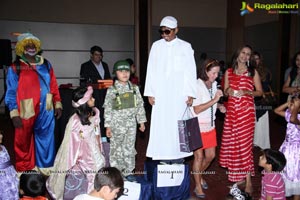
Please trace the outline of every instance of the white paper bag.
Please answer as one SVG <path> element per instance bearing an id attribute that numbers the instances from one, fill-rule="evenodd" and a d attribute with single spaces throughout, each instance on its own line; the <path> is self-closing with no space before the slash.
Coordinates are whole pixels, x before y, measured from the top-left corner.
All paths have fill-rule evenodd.
<path id="1" fill-rule="evenodd" d="M 157 165 L 157 187 L 169 187 L 182 185 L 181 184 L 184 178 L 185 170 L 185 166 L 182 164 L 174 164 L 172 165 Z"/>
<path id="2" fill-rule="evenodd" d="M 141 185 L 142 184 L 133 182 L 125 181 L 124 182 L 124 190 L 123 195 L 118 198 L 120 200 L 139 200 L 140 195 L 141 191 Z"/>

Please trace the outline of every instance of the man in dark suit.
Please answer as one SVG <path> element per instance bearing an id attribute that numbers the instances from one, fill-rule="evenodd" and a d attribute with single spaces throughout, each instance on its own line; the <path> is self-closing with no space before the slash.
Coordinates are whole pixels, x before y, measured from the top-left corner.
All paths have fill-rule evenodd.
<path id="1" fill-rule="evenodd" d="M 103 55 L 103 51 L 101 47 L 97 46 L 93 46 L 90 50 L 90 60 L 86 62 L 81 65 L 80 76 L 80 85 L 82 86 L 86 86 L 91 83 L 97 83 L 98 80 L 111 79 L 111 75 L 110 74 L 108 65 L 104 62 L 102 61 Z M 103 116 L 104 112 L 103 105 L 106 93 L 106 89 L 103 89 L 99 90 L 94 90 L 93 97 L 94 95 L 95 101 L 95 105 L 100 111 L 100 115 L 101 123 L 100 121 L 101 134 L 102 138 L 106 138 L 104 124 L 104 118 Z"/>
<path id="2" fill-rule="evenodd" d="M 87 83 L 97 83 L 98 80 L 109 79 L 111 79 L 111 77 L 108 66 L 105 62 L 102 61 L 103 55 L 103 51 L 101 47 L 97 46 L 93 46 L 90 50 L 90 55 L 91 59 L 81 65 L 80 76 L 80 85 L 85 87 Z"/>

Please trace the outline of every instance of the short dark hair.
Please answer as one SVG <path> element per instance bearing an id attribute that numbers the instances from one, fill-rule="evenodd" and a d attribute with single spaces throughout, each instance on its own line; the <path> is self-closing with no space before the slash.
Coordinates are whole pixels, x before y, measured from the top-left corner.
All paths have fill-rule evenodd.
<path id="1" fill-rule="evenodd" d="M 45 194 L 46 189 L 45 184 L 45 180 L 42 174 L 34 170 L 29 170 L 22 173 L 22 175 L 20 177 L 20 190 L 21 188 L 24 192 L 24 195 L 32 197 L 35 197 L 40 196 Z"/>
<path id="2" fill-rule="evenodd" d="M 272 171 L 277 172 L 279 172 L 283 170 L 286 164 L 286 159 L 283 153 L 277 150 L 268 149 L 264 149 L 263 152 L 266 158 L 267 162 L 267 164 L 271 164 L 272 166 Z"/>
<path id="3" fill-rule="evenodd" d="M 201 64 L 198 75 L 197 79 L 198 78 L 199 78 L 204 81 L 207 81 L 208 79 L 208 77 L 206 72 L 210 71 L 213 67 L 219 66 L 220 68 L 220 65 L 218 61 L 214 59 L 210 58 L 207 59 Z"/>
<path id="4" fill-rule="evenodd" d="M 121 190 L 124 186 L 124 181 L 120 171 L 117 168 L 113 167 L 102 167 L 97 173 L 94 180 L 94 188 L 96 191 L 100 191 L 100 189 L 104 186 L 110 186 L 108 187 L 112 190 L 114 189 L 121 188 Z"/>
<path id="5" fill-rule="evenodd" d="M 91 46 L 90 53 L 93 54 L 94 54 L 95 51 L 97 51 L 101 53 L 103 53 L 103 51 L 101 47 L 97 46 L 93 46 L 92 48 Z"/>

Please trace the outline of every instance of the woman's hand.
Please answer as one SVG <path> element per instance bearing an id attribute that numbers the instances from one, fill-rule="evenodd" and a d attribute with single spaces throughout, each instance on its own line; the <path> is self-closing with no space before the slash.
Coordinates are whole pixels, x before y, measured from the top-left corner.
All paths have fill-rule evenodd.
<path id="1" fill-rule="evenodd" d="M 219 100 L 223 95 L 223 94 L 222 90 L 218 89 L 215 94 L 214 99 L 215 102 L 218 102 Z"/>
<path id="2" fill-rule="evenodd" d="M 226 94 L 230 96 L 234 96 L 234 90 L 232 88 L 228 87 L 225 91 L 225 95 Z"/>
<path id="3" fill-rule="evenodd" d="M 232 94 L 233 93 L 231 96 L 238 97 L 238 98 L 243 96 L 248 95 L 253 96 L 253 92 L 248 90 L 233 90 Z"/>
<path id="4" fill-rule="evenodd" d="M 239 97 L 238 98 L 244 95 L 245 94 L 243 90 L 232 90 L 232 92 L 231 96 L 235 97 Z"/>
<path id="5" fill-rule="evenodd" d="M 192 97 L 188 97 L 188 100 L 186 102 L 187 106 L 192 106 L 193 102 L 193 98 Z"/>

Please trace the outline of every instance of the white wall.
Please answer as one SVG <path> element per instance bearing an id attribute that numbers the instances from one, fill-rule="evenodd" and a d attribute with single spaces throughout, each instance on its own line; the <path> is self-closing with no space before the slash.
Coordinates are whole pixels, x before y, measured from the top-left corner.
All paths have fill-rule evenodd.
<path id="1" fill-rule="evenodd" d="M 74 85 L 79 85 L 79 79 L 80 65 L 84 62 L 88 60 L 90 55 L 89 50 L 92 45 L 100 45 L 104 51 L 104 56 L 103 60 L 108 63 L 111 73 L 113 65 L 117 60 L 129 58 L 134 58 L 134 30 L 133 26 L 111 25 L 94 25 L 78 24 L 56 23 L 51 23 L 15 21 L 0 20 L 0 39 L 11 39 L 13 50 L 17 37 L 10 34 L 13 32 L 24 32 L 29 31 L 38 37 L 42 41 L 43 56 L 49 60 L 53 66 L 59 84 L 66 83 L 71 83 Z M 2 96 L 4 88 L 3 83 L 3 74 L 1 71 L 0 95 Z"/>

